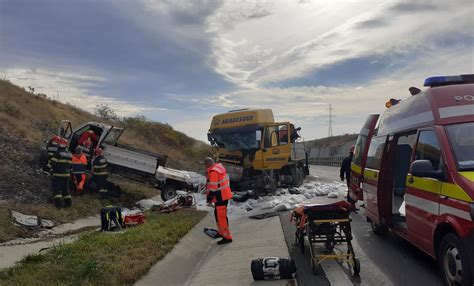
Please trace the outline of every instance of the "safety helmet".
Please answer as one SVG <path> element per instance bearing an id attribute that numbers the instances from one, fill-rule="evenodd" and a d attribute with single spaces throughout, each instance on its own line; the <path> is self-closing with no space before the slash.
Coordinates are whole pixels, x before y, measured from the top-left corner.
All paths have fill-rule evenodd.
<path id="1" fill-rule="evenodd" d="M 355 149 L 355 145 L 352 145 L 349 150 L 350 153 L 353 153 Z"/>
<path id="2" fill-rule="evenodd" d="M 64 148 L 66 148 L 68 145 L 68 141 L 66 139 L 62 138 L 61 137 L 58 141 L 58 146 Z"/>
<path id="3" fill-rule="evenodd" d="M 95 155 L 97 156 L 101 156 L 103 152 L 104 151 L 100 148 L 96 148 L 95 151 Z"/>
<path id="4" fill-rule="evenodd" d="M 61 139 L 61 137 L 57 135 L 56 135 L 52 137 L 52 142 L 58 143 Z"/>

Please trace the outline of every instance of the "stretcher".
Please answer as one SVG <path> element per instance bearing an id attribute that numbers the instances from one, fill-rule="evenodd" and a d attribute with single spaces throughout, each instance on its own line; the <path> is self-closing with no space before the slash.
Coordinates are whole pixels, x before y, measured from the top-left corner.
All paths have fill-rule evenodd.
<path id="1" fill-rule="evenodd" d="M 352 238 L 350 213 L 354 210 L 351 204 L 345 201 L 325 205 L 311 204 L 300 204 L 291 214 L 291 221 L 296 225 L 295 240 L 295 245 L 299 245 L 303 254 L 305 250 L 305 236 L 307 239 L 309 246 L 311 261 L 311 267 L 314 274 L 318 274 L 320 270 L 320 263 L 325 260 L 330 259 L 335 259 L 343 263 L 347 263 L 352 271 L 353 275 L 358 275 L 360 271 L 360 261 L 356 256 L 351 242 Z"/>

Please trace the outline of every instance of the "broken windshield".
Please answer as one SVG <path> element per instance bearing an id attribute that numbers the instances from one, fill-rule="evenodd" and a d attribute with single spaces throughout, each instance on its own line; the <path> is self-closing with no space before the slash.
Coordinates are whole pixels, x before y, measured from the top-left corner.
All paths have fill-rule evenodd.
<path id="1" fill-rule="evenodd" d="M 211 135 L 218 147 L 224 148 L 229 151 L 244 150 L 259 149 L 259 141 L 256 140 L 256 130 L 251 131 L 237 132 L 229 133 L 213 134 Z"/>

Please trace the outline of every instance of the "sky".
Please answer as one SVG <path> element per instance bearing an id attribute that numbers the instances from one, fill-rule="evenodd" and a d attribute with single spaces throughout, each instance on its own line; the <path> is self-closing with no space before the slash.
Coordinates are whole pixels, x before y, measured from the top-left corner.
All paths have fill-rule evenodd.
<path id="1" fill-rule="evenodd" d="M 328 106 L 334 107 L 333 134 L 358 133 L 367 114 L 383 112 L 385 102 L 391 98 L 407 98 L 409 86 L 422 87 L 424 79 L 430 76 L 474 73 L 474 3 L 470 0 L 437 1 L 321 0 L 277 0 L 271 1 L 241 0 L 135 0 L 82 0 L 74 1 L 52 0 L 0 0 L 0 77 L 24 87 L 31 86 L 37 91 L 92 112 L 97 104 L 107 104 L 120 116 L 143 115 L 150 119 L 167 123 L 193 137 L 204 141 L 213 115 L 239 108 L 272 108 L 276 121 L 290 121 L 301 127 L 304 140 L 326 137 L 328 133 Z"/>

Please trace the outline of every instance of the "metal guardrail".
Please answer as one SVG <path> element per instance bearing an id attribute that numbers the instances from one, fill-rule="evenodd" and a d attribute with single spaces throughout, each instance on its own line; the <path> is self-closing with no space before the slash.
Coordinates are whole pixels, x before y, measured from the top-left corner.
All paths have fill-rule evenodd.
<path id="1" fill-rule="evenodd" d="M 313 165 L 333 166 L 340 167 L 345 157 L 343 156 L 331 156 L 329 157 L 323 157 L 313 158 L 309 158 L 309 163 Z"/>

